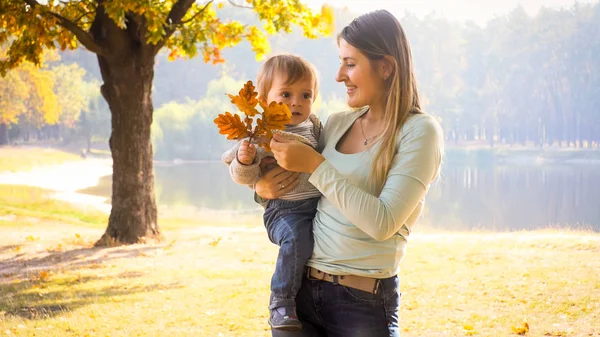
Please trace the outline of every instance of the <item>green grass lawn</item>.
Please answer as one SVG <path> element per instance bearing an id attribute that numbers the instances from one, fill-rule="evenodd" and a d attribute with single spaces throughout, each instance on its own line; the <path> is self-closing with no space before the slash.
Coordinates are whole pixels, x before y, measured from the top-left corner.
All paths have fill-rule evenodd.
<path id="1" fill-rule="evenodd" d="M 0 336 L 253 336 L 269 336 L 267 321 L 268 287 L 277 250 L 268 240 L 259 218 L 241 225 L 236 221 L 227 224 L 223 219 L 182 220 L 185 216 L 173 222 L 165 217 L 161 222 L 166 240 L 162 243 L 102 248 L 92 248 L 105 229 L 106 215 L 93 213 L 56 201 L 46 200 L 48 191 L 31 188 L 1 186 L 0 194 Z M 516 336 L 520 333 L 530 336 L 600 336 L 600 237 L 597 233 L 552 230 L 544 231 L 499 233 L 485 232 L 437 233 L 430 230 L 426 233 L 417 229 L 411 238 L 401 273 L 402 286 L 401 329 L 404 336 Z"/>

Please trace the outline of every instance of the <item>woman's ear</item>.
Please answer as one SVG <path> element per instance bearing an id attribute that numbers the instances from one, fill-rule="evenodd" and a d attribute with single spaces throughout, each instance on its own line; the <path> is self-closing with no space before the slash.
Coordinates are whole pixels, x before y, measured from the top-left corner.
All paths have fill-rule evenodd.
<path id="1" fill-rule="evenodd" d="M 384 80 L 388 80 L 393 73 L 394 73 L 395 63 L 393 57 L 389 55 L 385 55 L 382 61 L 381 62 L 381 73 Z"/>

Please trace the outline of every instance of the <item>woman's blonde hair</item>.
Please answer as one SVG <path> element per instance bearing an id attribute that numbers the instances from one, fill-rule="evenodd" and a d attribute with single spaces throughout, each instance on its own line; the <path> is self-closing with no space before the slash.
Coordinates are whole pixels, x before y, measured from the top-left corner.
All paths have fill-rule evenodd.
<path id="1" fill-rule="evenodd" d="M 301 80 L 308 79 L 313 82 L 313 103 L 316 99 L 319 85 L 318 74 L 314 66 L 305 59 L 299 56 L 290 54 L 283 54 L 273 56 L 263 63 L 258 72 L 257 79 L 257 84 L 258 98 L 266 101 L 268 93 L 272 86 L 275 76 L 282 75 L 288 76 L 285 83 L 287 85 L 293 84 Z"/>
<path id="2" fill-rule="evenodd" d="M 422 113 L 414 73 L 410 46 L 403 29 L 397 19 L 389 12 L 385 10 L 378 10 L 361 15 L 356 18 L 347 26 L 341 32 L 338 36 L 338 43 L 340 38 L 359 50 L 371 61 L 383 61 L 386 55 L 393 59 L 392 71 L 386 82 L 387 89 L 385 110 L 383 115 L 384 129 L 381 138 L 381 145 L 377 153 L 371 169 L 370 177 L 379 191 L 383 188 L 396 150 L 397 135 L 408 118 L 410 114 Z M 373 69 L 375 69 L 376 62 L 372 62 Z"/>

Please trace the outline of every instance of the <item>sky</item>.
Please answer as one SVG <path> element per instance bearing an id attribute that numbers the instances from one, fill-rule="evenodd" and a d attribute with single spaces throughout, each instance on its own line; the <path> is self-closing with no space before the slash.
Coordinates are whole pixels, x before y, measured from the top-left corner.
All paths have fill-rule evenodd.
<path id="1" fill-rule="evenodd" d="M 436 12 L 439 15 L 454 21 L 460 21 L 471 20 L 479 24 L 484 24 L 489 20 L 497 16 L 502 16 L 519 5 L 521 5 L 529 15 L 535 15 L 542 6 L 555 8 L 566 7 L 571 7 L 575 2 L 584 3 L 595 3 L 600 0 L 484 0 L 366 0 L 327 0 L 326 3 L 339 7 L 347 6 L 349 10 L 360 13 L 381 8 L 386 9 L 400 17 L 403 16 L 406 10 L 410 11 L 419 17 L 422 17 L 432 12 Z M 323 4 L 324 0 L 303 0 L 303 2 L 315 7 L 319 7 Z"/>

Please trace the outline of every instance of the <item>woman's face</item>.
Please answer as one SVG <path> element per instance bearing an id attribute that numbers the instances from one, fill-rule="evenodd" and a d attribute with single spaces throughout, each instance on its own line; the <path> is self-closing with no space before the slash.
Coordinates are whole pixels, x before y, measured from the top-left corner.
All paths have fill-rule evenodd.
<path id="1" fill-rule="evenodd" d="M 336 76 L 336 81 L 344 83 L 347 89 L 347 103 L 352 108 L 358 108 L 368 105 L 372 107 L 376 105 L 381 105 L 385 98 L 385 92 L 383 74 L 379 72 L 372 66 L 372 62 L 361 52 L 343 39 L 340 39 L 339 46 L 339 55 L 341 62 L 340 67 Z"/>

